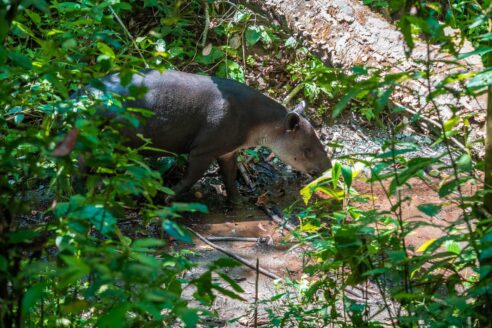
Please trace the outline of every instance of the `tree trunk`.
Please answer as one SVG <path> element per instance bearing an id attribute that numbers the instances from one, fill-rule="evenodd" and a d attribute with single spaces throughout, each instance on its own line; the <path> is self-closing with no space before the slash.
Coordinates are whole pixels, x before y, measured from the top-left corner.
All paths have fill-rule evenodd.
<path id="1" fill-rule="evenodd" d="M 389 68 L 390 74 L 412 70 L 425 70 L 425 65 L 421 62 L 427 60 L 427 47 L 425 43 L 416 41 L 411 56 L 407 59 L 406 46 L 402 34 L 379 14 L 373 12 L 359 1 L 353 0 L 328 0 L 324 1 L 306 0 L 234 0 L 277 21 L 281 25 L 296 34 L 298 38 L 306 42 L 310 51 L 317 56 L 327 65 L 346 68 L 358 65 L 370 66 L 376 68 Z M 471 114 L 469 142 L 484 139 L 484 129 L 486 100 L 467 97 L 456 98 L 450 94 L 438 96 L 434 99 L 444 120 L 453 116 L 453 107 L 458 108 L 458 115 Z M 404 88 L 397 88 L 393 94 L 391 101 L 399 104 L 432 117 L 432 106 L 427 106 L 426 98 L 428 94 L 424 81 L 413 80 L 403 83 Z M 443 62 L 433 63 L 431 67 L 433 86 L 441 81 L 451 72 L 480 70 L 482 66 L 479 56 L 470 56 L 460 62 L 461 67 Z M 450 55 L 441 53 L 438 47 L 431 46 L 431 60 L 443 59 L 448 60 L 453 59 Z M 476 146 L 473 152 L 482 157 L 484 153 L 482 146 Z M 466 41 L 461 52 L 473 51 L 473 47 Z M 456 85 L 447 85 L 458 89 L 463 87 Z"/>
<path id="2" fill-rule="evenodd" d="M 484 181 L 485 189 L 492 191 L 492 86 L 488 86 L 488 93 L 487 116 L 486 128 L 485 151 L 485 167 L 484 172 L 485 176 Z M 485 270 L 488 267 L 492 267 L 492 257 L 481 258 L 480 264 L 482 268 L 486 268 L 483 271 L 488 273 L 480 277 L 482 283 L 484 288 L 488 288 L 488 293 L 486 293 L 480 298 L 483 304 L 482 309 L 483 318 L 481 322 L 481 327 L 490 327 L 490 322 L 485 318 L 489 318 L 492 311 L 492 294 L 489 287 L 492 282 L 492 271 Z M 492 192 L 484 195 L 484 208 L 488 211 L 489 217 L 485 217 L 482 228 L 485 232 L 490 231 L 491 223 L 486 221 L 492 214 Z M 483 240 L 482 249 L 486 250 L 492 248 L 492 242 L 488 241 L 484 238 Z M 492 68 L 492 52 L 489 52 L 487 66 Z M 492 32 L 492 20 L 489 20 L 489 32 Z M 492 41 L 488 43 L 492 47 Z"/>
<path id="3" fill-rule="evenodd" d="M 485 152 L 485 180 L 484 178 L 485 187 L 492 190 L 492 86 L 488 86 L 487 116 L 486 127 Z M 488 212 L 492 215 L 492 193 L 490 193 L 485 195 L 484 200 L 484 205 Z M 487 66 L 492 68 L 492 52 L 488 52 L 488 61 Z M 492 33 L 492 18 L 489 22 L 489 32 Z M 492 48 L 492 40 L 489 43 Z"/>

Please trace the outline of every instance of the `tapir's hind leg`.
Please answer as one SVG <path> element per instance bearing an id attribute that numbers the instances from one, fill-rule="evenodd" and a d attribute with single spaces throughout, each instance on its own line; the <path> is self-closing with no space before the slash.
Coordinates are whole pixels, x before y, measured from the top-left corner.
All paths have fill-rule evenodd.
<path id="1" fill-rule="evenodd" d="M 190 154 L 188 160 L 188 165 L 184 177 L 172 188 L 175 194 L 175 197 L 177 197 L 191 188 L 199 178 L 201 178 L 205 172 L 210 166 L 214 159 L 215 158 L 192 156 L 194 155 Z M 172 198 L 168 198 L 167 201 L 168 201 Z"/>
<path id="2" fill-rule="evenodd" d="M 241 202 L 241 197 L 239 193 L 236 185 L 237 169 L 236 156 L 235 152 L 233 152 L 222 156 L 217 159 L 223 179 L 225 186 L 228 198 L 232 203 L 237 204 Z"/>

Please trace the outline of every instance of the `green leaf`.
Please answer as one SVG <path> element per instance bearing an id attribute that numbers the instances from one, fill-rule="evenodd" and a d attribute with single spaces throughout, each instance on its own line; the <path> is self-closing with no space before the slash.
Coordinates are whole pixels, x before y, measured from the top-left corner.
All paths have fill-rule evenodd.
<path id="1" fill-rule="evenodd" d="M 97 327 L 106 328 L 122 328 L 127 326 L 126 314 L 131 309 L 131 303 L 121 303 L 116 305 L 99 319 L 97 323 Z"/>
<path id="2" fill-rule="evenodd" d="M 220 293 L 233 299 L 244 301 L 247 301 L 239 295 L 234 292 L 217 285 L 216 285 L 212 287 L 220 292 Z"/>
<path id="3" fill-rule="evenodd" d="M 393 91 L 393 87 L 389 87 L 377 98 L 376 103 L 376 113 L 380 114 L 386 105 L 387 105 L 389 97 L 390 97 Z"/>
<path id="4" fill-rule="evenodd" d="M 442 209 L 442 205 L 438 204 L 433 204 L 429 203 L 427 204 L 421 204 L 417 206 L 418 209 L 425 214 L 431 217 L 433 217 L 437 215 L 441 210 Z"/>
<path id="5" fill-rule="evenodd" d="M 0 43 L 0 65 L 2 65 L 6 63 L 8 57 L 8 53 L 2 45 Z M 0 41 L 1 43 L 1 38 Z"/>
<path id="6" fill-rule="evenodd" d="M 461 54 L 458 57 L 457 55 L 457 60 L 463 59 L 470 56 L 475 55 L 483 55 L 491 51 L 492 51 L 492 47 L 488 47 L 484 48 L 479 48 L 473 51 Z"/>
<path id="7" fill-rule="evenodd" d="M 221 272 L 218 272 L 219 276 L 227 282 L 228 282 L 231 287 L 237 292 L 239 293 L 243 293 L 244 291 L 240 285 L 233 279 L 226 274 Z"/>
<path id="8" fill-rule="evenodd" d="M 77 46 L 77 42 L 74 38 L 70 38 L 66 40 L 62 43 L 62 48 L 66 50 L 74 48 Z"/>
<path id="9" fill-rule="evenodd" d="M 351 69 L 355 74 L 360 75 L 366 75 L 368 73 L 367 69 L 362 66 L 353 66 Z"/>
<path id="10" fill-rule="evenodd" d="M 147 248 L 160 247 L 165 246 L 165 242 L 163 240 L 152 238 L 144 238 L 146 239 L 141 239 L 134 241 L 131 246 L 133 248 L 131 249 Z"/>
<path id="11" fill-rule="evenodd" d="M 115 58 L 115 56 L 114 52 L 109 46 L 102 42 L 98 42 L 97 45 L 97 47 L 101 53 L 111 58 Z"/>
<path id="12" fill-rule="evenodd" d="M 41 18 L 39 14 L 35 12 L 28 9 L 25 9 L 26 14 L 30 17 L 33 22 L 37 25 L 41 23 Z"/>
<path id="13" fill-rule="evenodd" d="M 3 255 L 0 255 L 0 272 L 7 272 L 8 268 L 8 263 L 6 259 Z"/>
<path id="14" fill-rule="evenodd" d="M 441 198 L 445 197 L 452 193 L 457 187 L 465 182 L 471 178 L 468 177 L 462 177 L 464 178 L 454 179 L 443 184 L 439 189 L 438 193 Z"/>
<path id="15" fill-rule="evenodd" d="M 488 69 L 479 73 L 476 75 L 468 82 L 467 87 L 471 89 L 478 89 L 486 87 L 492 85 L 492 70 Z"/>
<path id="16" fill-rule="evenodd" d="M 378 268 L 370 270 L 364 272 L 362 275 L 363 277 L 368 276 L 377 276 L 381 274 L 383 274 L 389 271 L 391 269 L 387 268 Z"/>
<path id="17" fill-rule="evenodd" d="M 352 179 L 353 175 L 352 172 L 352 168 L 348 166 L 342 165 L 341 172 L 344 179 L 344 181 L 347 187 L 347 190 L 349 190 L 352 184 Z"/>
<path id="18" fill-rule="evenodd" d="M 204 214 L 208 213 L 208 209 L 206 205 L 199 203 L 182 203 L 176 202 L 172 204 L 171 209 L 171 210 L 179 212 L 197 212 L 204 213 Z"/>
<path id="19" fill-rule="evenodd" d="M 197 327 L 198 321 L 199 321 L 199 317 L 196 312 L 196 310 L 187 308 L 178 308 L 177 312 L 180 318 L 184 323 L 186 328 L 192 328 Z"/>
<path id="20" fill-rule="evenodd" d="M 258 26 L 251 26 L 246 29 L 245 34 L 246 44 L 249 46 L 251 46 L 257 43 L 261 38 L 262 32 L 262 28 Z"/>
<path id="21" fill-rule="evenodd" d="M 410 21 L 408 19 L 409 16 L 404 16 L 400 18 L 399 24 L 400 30 L 409 49 L 408 53 L 411 53 L 414 47 L 414 43 L 412 34 L 412 30 Z"/>
<path id="22" fill-rule="evenodd" d="M 444 123 L 444 128 L 445 132 L 449 132 L 450 131 L 459 123 L 460 119 L 460 118 L 456 116 L 451 118 L 445 122 Z"/>
<path id="23" fill-rule="evenodd" d="M 0 19 L 0 44 L 3 44 L 3 41 L 4 39 L 7 35 L 9 31 L 9 25 L 7 21 L 7 20 L 2 17 L 2 19 Z"/>
<path id="24" fill-rule="evenodd" d="M 25 118 L 24 114 L 18 114 L 14 116 L 14 121 L 16 124 L 20 124 L 24 119 Z"/>
<path id="25" fill-rule="evenodd" d="M 473 170 L 473 166 L 471 156 L 468 154 L 462 154 L 464 155 L 460 156 L 456 162 L 457 165 L 459 169 L 466 172 L 470 172 Z"/>
<path id="26" fill-rule="evenodd" d="M 192 238 L 189 232 L 185 230 L 184 230 L 175 222 L 171 220 L 164 220 L 162 224 L 163 228 L 169 235 L 178 240 L 187 243 L 192 243 Z"/>
<path id="27" fill-rule="evenodd" d="M 57 9 L 62 12 L 69 12 L 78 11 L 82 9 L 82 5 L 78 3 L 74 2 L 60 2 L 62 3 L 57 3 L 53 6 Z"/>
<path id="28" fill-rule="evenodd" d="M 5 234 L 8 238 L 8 243 L 10 244 L 25 243 L 30 243 L 34 240 L 33 239 L 39 236 L 39 232 L 27 229 L 17 229 L 19 230 L 9 233 Z"/>
<path id="29" fill-rule="evenodd" d="M 10 52 L 8 55 L 8 56 L 14 63 L 23 68 L 28 70 L 32 69 L 32 64 L 30 58 L 21 54 L 17 52 Z"/>
<path id="30" fill-rule="evenodd" d="M 131 252 L 131 257 L 142 264 L 149 267 L 158 268 L 160 267 L 162 262 L 158 259 L 153 256 L 142 253 L 136 252 Z"/>
<path id="31" fill-rule="evenodd" d="M 445 247 L 448 252 L 458 255 L 461 253 L 461 247 L 459 243 L 455 241 L 451 240 L 449 240 L 445 242 L 443 246 Z"/>
<path id="32" fill-rule="evenodd" d="M 219 49 L 216 47 L 212 47 L 210 54 L 206 55 L 206 56 L 202 54 L 201 53 L 196 56 L 195 61 L 196 62 L 200 64 L 207 65 L 209 65 L 215 63 L 224 57 L 224 52 Z"/>
<path id="33" fill-rule="evenodd" d="M 226 61 L 220 64 L 217 71 L 216 76 L 224 78 L 230 78 L 242 83 L 246 82 L 245 81 L 244 71 L 242 67 L 242 66 L 235 62 L 230 60 L 226 60 Z"/>
<path id="34" fill-rule="evenodd" d="M 22 299 L 22 313 L 25 314 L 29 313 L 30 311 L 43 295 L 46 287 L 46 283 L 39 283 L 32 286 L 27 290 Z"/>
<path id="35" fill-rule="evenodd" d="M 60 92 L 60 93 L 65 99 L 69 98 L 69 93 L 66 87 L 62 81 L 54 74 L 50 73 L 48 73 L 43 76 L 46 80 L 50 82 L 55 89 Z"/>
<path id="36" fill-rule="evenodd" d="M 241 265 L 237 260 L 230 258 L 223 257 L 225 258 L 221 258 L 213 262 L 213 266 L 214 265 L 220 268 L 229 267 L 227 268 L 237 267 Z"/>
<path id="37" fill-rule="evenodd" d="M 390 193 L 393 194 L 396 192 L 396 187 L 405 184 L 409 179 L 417 174 L 421 170 L 425 168 L 438 161 L 438 159 L 434 158 L 425 158 L 420 157 L 410 160 L 407 164 L 407 168 L 399 172 L 397 177 L 393 178 L 390 184 Z"/>
<path id="38" fill-rule="evenodd" d="M 331 180 L 332 182 L 333 188 L 336 188 L 338 184 L 339 178 L 341 174 L 342 170 L 342 165 L 338 162 L 336 162 L 334 166 L 332 168 L 332 176 Z"/>
<path id="39" fill-rule="evenodd" d="M 339 116 L 344 109 L 345 109 L 352 98 L 359 93 L 359 90 L 355 89 L 349 92 L 344 96 L 341 99 L 336 105 L 333 110 L 332 114 L 332 118 L 335 118 Z"/>
<path id="40" fill-rule="evenodd" d="M 114 231 L 116 220 L 114 216 L 101 205 L 87 205 L 76 211 L 69 213 L 68 217 L 75 219 L 82 219 L 89 220 L 101 233 L 106 234 Z"/>

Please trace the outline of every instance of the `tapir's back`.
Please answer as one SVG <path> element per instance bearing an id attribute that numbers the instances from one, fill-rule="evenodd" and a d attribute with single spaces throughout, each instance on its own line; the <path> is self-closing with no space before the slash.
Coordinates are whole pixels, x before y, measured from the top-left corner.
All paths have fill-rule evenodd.
<path id="1" fill-rule="evenodd" d="M 153 146 L 179 153 L 188 153 L 195 144 L 205 139 L 224 138 L 216 141 L 227 147 L 232 147 L 243 142 L 255 121 L 264 120 L 261 116 L 269 114 L 261 109 L 265 104 L 269 104 L 269 112 L 273 110 L 282 116 L 286 113 L 279 104 L 255 90 L 234 81 L 174 71 L 159 72 L 153 70 L 133 75 L 130 85 L 146 87 L 148 91 L 143 98 L 133 101 L 129 101 L 125 106 L 151 109 L 155 114 L 138 130 L 147 137 L 152 139 Z M 109 92 L 125 95 L 129 94 L 128 88 L 121 86 L 118 74 L 113 74 L 102 80 Z"/>

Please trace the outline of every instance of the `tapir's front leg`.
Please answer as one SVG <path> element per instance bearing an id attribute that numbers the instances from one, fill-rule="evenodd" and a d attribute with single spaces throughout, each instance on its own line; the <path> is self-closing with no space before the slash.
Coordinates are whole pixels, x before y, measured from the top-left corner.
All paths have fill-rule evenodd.
<path id="1" fill-rule="evenodd" d="M 188 165 L 183 179 L 178 182 L 178 184 L 172 188 L 175 194 L 175 197 L 169 197 L 165 200 L 169 202 L 172 198 L 180 196 L 184 192 L 190 189 L 195 183 L 198 179 L 202 177 L 205 172 L 209 167 L 214 159 L 213 157 L 194 156 L 191 152 L 188 159 Z"/>
<path id="2" fill-rule="evenodd" d="M 223 179 L 229 201 L 234 204 L 239 204 L 241 201 L 241 197 L 238 191 L 236 183 L 237 171 L 236 154 L 237 153 L 233 152 L 222 156 L 217 159 Z"/>

